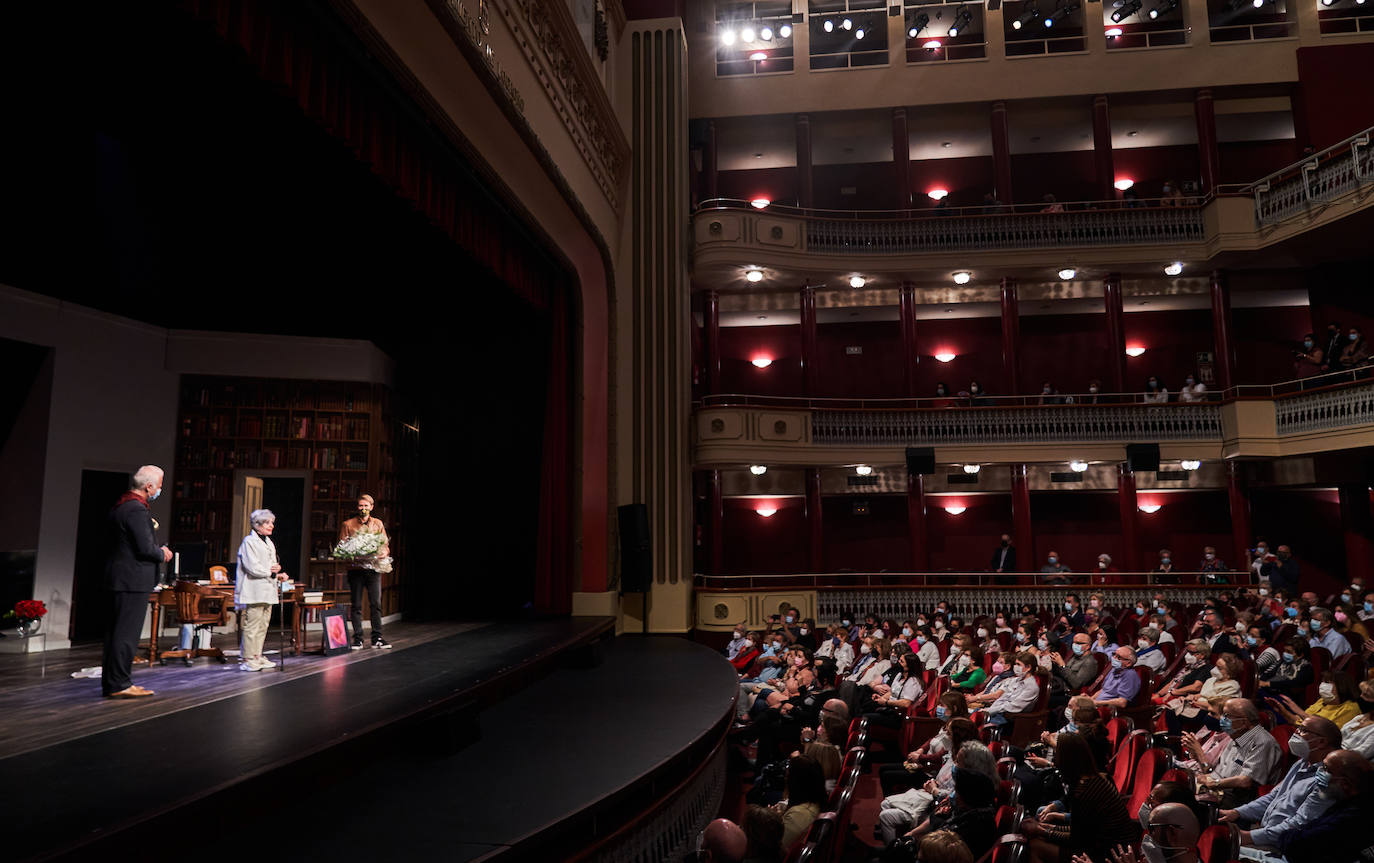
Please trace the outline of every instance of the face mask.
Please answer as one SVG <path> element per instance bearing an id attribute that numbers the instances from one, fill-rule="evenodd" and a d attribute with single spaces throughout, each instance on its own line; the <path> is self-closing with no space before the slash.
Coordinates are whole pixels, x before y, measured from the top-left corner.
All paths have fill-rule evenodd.
<path id="1" fill-rule="evenodd" d="M 1218 667 L 1213 667 L 1210 671 L 1210 676 L 1214 679 L 1221 679 L 1223 675 L 1222 670 Z"/>
<path id="2" fill-rule="evenodd" d="M 1147 835 L 1141 843 L 1141 853 L 1146 859 L 1148 863 L 1164 863 L 1169 859 L 1176 857 L 1188 851 L 1189 848 L 1157 845 L 1151 836 Z M 1147 834 L 1148 832 L 1148 821 L 1147 823 Z"/>
<path id="3" fill-rule="evenodd" d="M 833 636 L 831 640 L 833 645 L 837 647 L 841 644 L 842 640 L 837 634 L 836 636 Z"/>
<path id="4" fill-rule="evenodd" d="M 867 644 L 860 644 L 860 651 L 861 655 L 868 655 L 871 651 L 871 646 Z"/>
<path id="5" fill-rule="evenodd" d="M 1089 392 L 1093 394 L 1096 394 L 1099 390 L 1100 389 L 1096 386 L 1090 386 L 1089 388 Z"/>
<path id="6" fill-rule="evenodd" d="M 1335 611 L 1333 614 L 1334 619 L 1338 622 L 1344 623 L 1348 621 L 1348 616 L 1344 612 L 1340 611 Z"/>
<path id="7" fill-rule="evenodd" d="M 1200 658 L 1195 654 L 1191 652 L 1185 655 L 1184 660 L 1185 664 L 1190 667 L 1194 667 L 1200 663 Z"/>
<path id="8" fill-rule="evenodd" d="M 1192 386 L 1195 382 L 1195 378 L 1189 377 L 1185 379 L 1185 385 Z"/>
<path id="9" fill-rule="evenodd" d="M 1074 708 L 1070 706 L 1066 706 L 1064 710 L 1064 714 L 1066 721 L 1072 722 L 1072 717 Z"/>
<path id="10" fill-rule="evenodd" d="M 1099 600 L 1094 599 L 1090 601 L 1090 607 L 1094 609 L 1099 609 L 1101 604 Z M 1105 561 L 1100 563 L 1105 566 Z"/>
<path id="11" fill-rule="evenodd" d="M 775 641 L 772 645 L 774 650 L 780 650 L 782 646 L 782 641 Z"/>
<path id="12" fill-rule="evenodd" d="M 745 639 L 743 643 L 744 648 L 748 649 L 754 647 L 754 642 L 750 639 Z"/>
<path id="13" fill-rule="evenodd" d="M 1296 732 L 1290 737 L 1289 746 L 1290 752 L 1296 758 L 1306 760 L 1311 751 L 1308 742 Z"/>
<path id="14" fill-rule="evenodd" d="M 1073 654 L 1080 656 L 1084 654 L 1087 646 L 1080 643 L 1074 642 L 1072 645 Z"/>
<path id="15" fill-rule="evenodd" d="M 802 667 L 806 664 L 806 660 L 804 656 L 798 656 L 794 661 L 794 665 L 798 667 Z"/>
<path id="16" fill-rule="evenodd" d="M 1247 636 L 1246 641 L 1247 645 L 1253 647 L 1258 644 L 1258 639 L 1254 636 Z"/>
<path id="17" fill-rule="evenodd" d="M 936 620 L 934 624 L 934 628 L 938 630 L 944 629 L 945 625 L 944 621 L 940 620 Z"/>
<path id="18" fill-rule="evenodd" d="M 985 628 L 979 628 L 977 631 L 977 637 L 984 639 L 988 638 L 989 634 L 988 630 Z"/>
<path id="19" fill-rule="evenodd" d="M 1167 614 L 1167 606 L 1159 605 L 1156 610 L 1160 614 Z"/>
<path id="20" fill-rule="evenodd" d="M 904 627 L 902 630 L 902 634 L 905 636 L 910 637 L 913 631 L 910 627 Z"/>
<path id="21" fill-rule="evenodd" d="M 1330 775 L 1325 766 L 1319 767 L 1314 778 L 1314 783 L 1318 789 L 1328 789 L 1330 782 Z"/>
<path id="22" fill-rule="evenodd" d="M 1019 643 L 1024 643 L 1027 639 L 1027 635 L 1023 632 L 1017 632 L 1015 636 L 1015 640 Z"/>
<path id="23" fill-rule="evenodd" d="M 1363 605 L 1365 612 L 1374 612 L 1374 602 L 1364 602 Z"/>
<path id="24" fill-rule="evenodd" d="M 1042 394 L 1047 395 L 1051 393 L 1052 387 L 1046 386 L 1042 388 Z"/>
<path id="25" fill-rule="evenodd" d="M 1106 561 L 1099 561 L 1098 564 L 1099 568 L 1105 570 L 1108 565 Z"/>
<path id="26" fill-rule="evenodd" d="M 800 635 L 807 635 L 810 629 L 806 627 L 802 627 L 798 629 Z"/>
<path id="27" fill-rule="evenodd" d="M 1316 619 L 1309 621 L 1309 627 L 1311 631 L 1315 633 L 1320 631 L 1322 627 L 1321 621 Z"/>
<path id="28" fill-rule="evenodd" d="M 1048 559 L 1048 563 L 1051 565 L 1056 565 L 1058 562 L 1058 558 L 1054 556 L 1050 556 Z"/>
<path id="29" fill-rule="evenodd" d="M 1292 618 L 1296 618 L 1299 614 L 1299 609 L 1295 607 L 1287 607 L 1285 611 L 1287 617 Z"/>
<path id="30" fill-rule="evenodd" d="M 1167 557 L 1163 557 L 1161 560 L 1161 565 L 1171 565 L 1171 558 Z"/>
<path id="31" fill-rule="evenodd" d="M 1258 546 L 1256 549 L 1256 556 L 1261 557 L 1268 555 L 1268 548 L 1264 546 Z"/>
<path id="32" fill-rule="evenodd" d="M 948 713 L 947 708 L 943 705 L 937 705 L 935 713 L 937 719 L 944 720 L 947 718 Z"/>
<path id="33" fill-rule="evenodd" d="M 1359 337 L 1357 333 L 1350 333 L 1348 336 L 1349 341 L 1353 342 L 1357 341 Z"/>
<path id="34" fill-rule="evenodd" d="M 1147 628 L 1155 630 L 1160 630 L 1160 624 L 1156 621 L 1151 621 L 1147 626 Z"/>
<path id="35" fill-rule="evenodd" d="M 1139 616 L 1143 616 L 1145 613 L 1145 609 L 1141 606 L 1136 606 L 1136 614 Z"/>
<path id="36" fill-rule="evenodd" d="M 1267 588 L 1260 588 L 1258 592 L 1261 597 L 1266 597 L 1270 594 Z"/>
<path id="37" fill-rule="evenodd" d="M 1122 660 L 1114 654 L 1111 658 L 1111 664 L 1114 669 L 1122 669 Z"/>
<path id="38" fill-rule="evenodd" d="M 955 657 L 959 656 L 962 652 L 962 648 L 958 646 L 952 646 L 950 649 L 949 654 L 951 657 Z"/>
<path id="39" fill-rule="evenodd" d="M 1150 648 L 1150 642 L 1146 639 L 1139 639 L 1137 643 L 1140 650 L 1144 650 Z"/>
<path id="40" fill-rule="evenodd" d="M 1027 672 L 1027 670 L 1024 666 L 1020 665 L 1016 665 L 1014 668 L 1014 674 L 1018 677 L 1024 677 Z"/>
<path id="41" fill-rule="evenodd" d="M 785 618 L 785 622 L 789 624 L 795 622 L 795 617 L 792 615 L 787 615 Z"/>
<path id="42" fill-rule="evenodd" d="M 927 639 L 923 636 L 917 636 L 916 641 L 918 645 L 923 646 L 927 643 Z"/>
<path id="43" fill-rule="evenodd" d="M 1148 835 L 1148 821 L 1151 808 L 1148 802 L 1143 802 L 1139 808 L 1137 818 L 1143 830 Z"/>
<path id="44" fill-rule="evenodd" d="M 1157 389 L 1158 385 L 1156 381 L 1148 381 L 1148 387 L 1152 390 Z"/>
<path id="45" fill-rule="evenodd" d="M 1042 638 L 1037 640 L 1037 648 L 1042 651 L 1048 649 L 1048 641 Z"/>
<path id="46" fill-rule="evenodd" d="M 846 628 L 850 627 L 852 623 L 850 619 L 842 619 L 842 626 L 846 627 Z"/>
<path id="47" fill-rule="evenodd" d="M 1229 735 L 1233 730 L 1233 724 L 1232 719 L 1228 716 L 1222 716 L 1219 721 L 1219 726 L 1221 730 Z"/>
<path id="48" fill-rule="evenodd" d="M 927 623 L 927 619 L 923 617 L 922 618 L 918 618 L 917 623 L 918 626 L 925 626 Z"/>
<path id="49" fill-rule="evenodd" d="M 1333 683 L 1325 682 L 1319 685 L 1319 693 L 1322 700 L 1329 702 L 1334 702 L 1336 694 Z"/>
<path id="50" fill-rule="evenodd" d="M 1004 673 L 1006 669 L 1005 664 L 999 660 L 992 664 L 992 670 L 994 674 L 1000 674 Z"/>
<path id="51" fill-rule="evenodd" d="M 1310 340 L 1304 340 L 1303 344 L 1304 348 L 1310 350 L 1315 344 Z"/>
<path id="52" fill-rule="evenodd" d="M 1002 540 L 1001 539 L 1000 546 L 1004 548 L 1009 547 L 1010 544 L 1008 540 Z"/>
<path id="53" fill-rule="evenodd" d="M 1235 626 L 1235 631 L 1239 634 L 1244 634 L 1246 631 L 1246 627 L 1243 621 L 1238 621 Z"/>
<path id="54" fill-rule="evenodd" d="M 1282 654 L 1282 661 L 1287 664 L 1290 664 L 1294 662 L 1296 658 L 1295 654 L 1286 652 Z"/>
<path id="55" fill-rule="evenodd" d="M 1065 601 L 1064 606 L 1067 611 L 1073 611 L 1073 604 L 1069 601 Z"/>
<path id="56" fill-rule="evenodd" d="M 1215 553 L 1205 553 L 1204 557 L 1207 560 L 1214 560 L 1216 557 Z"/>
<path id="57" fill-rule="evenodd" d="M 980 389 L 978 385 L 972 385 L 970 388 L 970 392 L 974 394 L 978 393 Z"/>

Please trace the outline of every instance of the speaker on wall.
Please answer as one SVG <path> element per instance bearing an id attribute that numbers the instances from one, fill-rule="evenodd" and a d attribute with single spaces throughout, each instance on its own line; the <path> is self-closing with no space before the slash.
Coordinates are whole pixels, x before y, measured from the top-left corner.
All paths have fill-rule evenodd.
<path id="1" fill-rule="evenodd" d="M 639 503 L 620 506 L 617 511 L 620 545 L 621 573 L 621 592 L 647 592 L 652 584 L 652 564 L 650 532 L 646 505 Z"/>
<path id="2" fill-rule="evenodd" d="M 1128 465 L 1133 472 L 1146 471 L 1158 471 L 1160 463 L 1160 449 L 1158 443 L 1154 444 L 1126 444 L 1126 450 Z"/>
<path id="3" fill-rule="evenodd" d="M 934 449 L 929 447 L 907 447 L 905 450 L 908 472 L 913 475 L 931 475 L 935 473 L 935 460 Z"/>

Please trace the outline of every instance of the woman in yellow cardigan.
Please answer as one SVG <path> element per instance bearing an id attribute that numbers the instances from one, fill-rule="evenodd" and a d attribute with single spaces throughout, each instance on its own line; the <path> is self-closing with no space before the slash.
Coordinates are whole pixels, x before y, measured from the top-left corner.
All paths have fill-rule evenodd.
<path id="1" fill-rule="evenodd" d="M 1319 689 L 1319 700 L 1305 710 L 1301 710 L 1290 698 L 1284 696 L 1278 709 L 1291 724 L 1297 725 L 1309 716 L 1319 716 L 1330 720 L 1340 727 L 1362 713 L 1358 700 L 1358 694 L 1353 680 L 1346 672 L 1328 672 L 1323 674 Z"/>

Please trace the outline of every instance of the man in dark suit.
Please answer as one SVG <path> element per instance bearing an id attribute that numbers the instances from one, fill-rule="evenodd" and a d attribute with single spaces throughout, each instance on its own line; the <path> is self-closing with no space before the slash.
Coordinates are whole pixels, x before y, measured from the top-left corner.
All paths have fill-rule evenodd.
<path id="1" fill-rule="evenodd" d="M 133 475 L 129 490 L 119 500 L 109 515 L 109 549 L 105 572 L 105 586 L 108 593 L 108 613 L 102 672 L 102 694 L 107 697 L 126 699 L 151 696 L 153 691 L 132 684 L 131 669 L 148 603 L 148 595 L 157 584 L 157 564 L 172 560 L 171 549 L 156 544 L 149 502 L 157 498 L 163 486 L 164 472 L 160 467 L 145 464 Z"/>
<path id="2" fill-rule="evenodd" d="M 1014 583 L 1014 578 L 1011 574 L 1016 572 L 1016 550 L 1011 541 L 1011 537 L 1007 534 L 1002 534 L 1000 545 L 993 553 L 988 569 L 995 573 L 1003 574 L 1004 578 L 994 579 L 994 583 Z"/>

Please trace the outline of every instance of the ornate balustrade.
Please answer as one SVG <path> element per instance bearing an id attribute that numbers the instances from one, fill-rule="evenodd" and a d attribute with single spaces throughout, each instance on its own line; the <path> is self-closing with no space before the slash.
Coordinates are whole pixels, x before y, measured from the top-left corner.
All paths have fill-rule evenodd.
<path id="1" fill-rule="evenodd" d="M 1290 396 L 1275 401 L 1276 426 L 1279 435 L 1291 435 L 1347 428 L 1374 423 L 1374 383 Z"/>
<path id="2" fill-rule="evenodd" d="M 818 444 L 845 445 L 968 444 L 996 442 L 1017 443 L 1079 442 L 1084 441 L 1116 442 L 1132 440 L 1169 441 L 1218 441 L 1222 434 L 1220 405 L 1206 403 L 1161 405 L 1078 405 L 1011 408 L 974 408 L 953 410 L 869 411 L 816 410 L 811 413 L 811 440 Z"/>
<path id="3" fill-rule="evenodd" d="M 1272 225 L 1306 212 L 1311 205 L 1328 202 L 1357 188 L 1374 182 L 1374 147 L 1370 147 L 1374 128 L 1370 128 L 1306 159 L 1260 180 L 1243 190 L 1254 195 L 1257 222 L 1261 225 Z"/>

